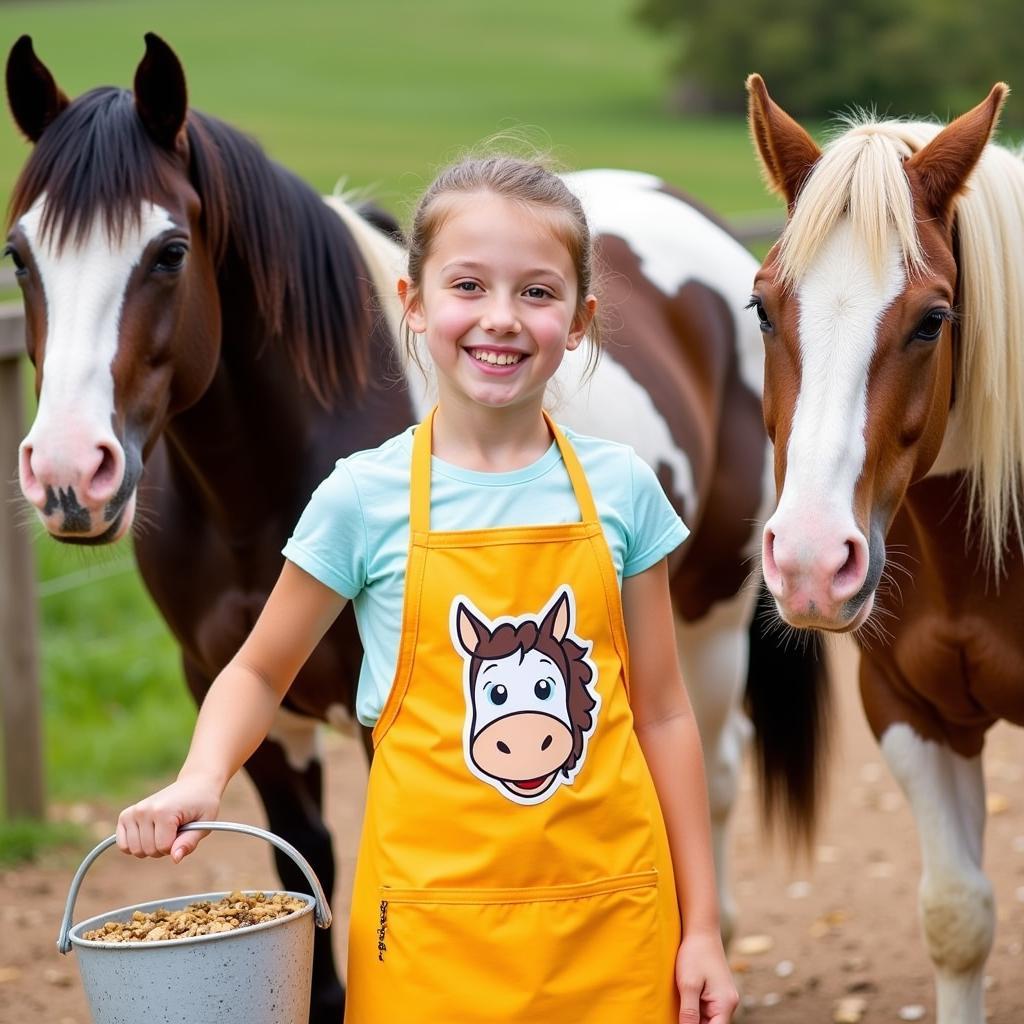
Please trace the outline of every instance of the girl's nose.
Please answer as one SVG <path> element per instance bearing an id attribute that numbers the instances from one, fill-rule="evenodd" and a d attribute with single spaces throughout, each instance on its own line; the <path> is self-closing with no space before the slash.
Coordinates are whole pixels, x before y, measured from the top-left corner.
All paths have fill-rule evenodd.
<path id="1" fill-rule="evenodd" d="M 491 302 L 481 318 L 481 327 L 489 333 L 498 335 L 517 334 L 521 332 L 521 326 L 510 303 L 499 300 Z"/>

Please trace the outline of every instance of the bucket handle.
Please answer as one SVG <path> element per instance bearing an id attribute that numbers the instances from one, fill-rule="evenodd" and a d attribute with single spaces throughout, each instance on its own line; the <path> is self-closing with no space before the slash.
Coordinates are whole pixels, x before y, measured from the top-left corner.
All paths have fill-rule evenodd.
<path id="1" fill-rule="evenodd" d="M 269 831 L 241 823 L 210 821 L 195 821 L 181 825 L 179 832 L 203 830 L 234 832 L 261 838 L 270 843 L 289 856 L 303 872 L 312 889 L 315 899 L 315 919 L 317 927 L 326 928 L 331 925 L 332 915 L 322 888 L 310 865 L 294 846 Z M 72 916 L 79 889 L 86 873 L 98 856 L 116 843 L 116 835 L 112 835 L 98 844 L 85 858 L 77 870 L 71 885 L 57 943 L 58 949 L 64 955 L 72 949 L 70 937 Z"/>

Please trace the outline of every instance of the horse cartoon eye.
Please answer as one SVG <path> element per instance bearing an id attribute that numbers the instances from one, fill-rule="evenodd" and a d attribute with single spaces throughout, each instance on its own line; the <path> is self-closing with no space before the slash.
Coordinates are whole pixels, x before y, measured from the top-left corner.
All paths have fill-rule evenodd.
<path id="1" fill-rule="evenodd" d="M 537 698 L 541 700 L 547 700 L 553 695 L 553 687 L 551 681 L 547 679 L 539 680 L 535 685 L 534 691 Z"/>
<path id="2" fill-rule="evenodd" d="M 508 700 L 508 692 L 506 687 L 502 685 L 497 685 L 491 689 L 488 695 L 491 702 L 496 705 L 502 705 Z"/>

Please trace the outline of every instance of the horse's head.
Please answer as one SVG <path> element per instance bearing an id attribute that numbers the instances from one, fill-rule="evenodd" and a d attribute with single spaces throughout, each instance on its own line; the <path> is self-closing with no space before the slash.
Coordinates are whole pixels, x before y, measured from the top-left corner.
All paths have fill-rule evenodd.
<path id="1" fill-rule="evenodd" d="M 53 538 L 80 543 L 101 543 L 121 538 L 132 525 L 143 461 L 169 416 L 195 402 L 207 387 L 217 365 L 220 331 L 219 299 L 199 196 L 190 181 L 190 150 L 186 129 L 187 97 L 183 69 L 173 52 L 156 36 L 148 34 L 146 53 L 135 73 L 134 92 L 102 87 L 69 102 L 24 35 L 13 47 L 7 65 L 7 92 L 15 121 L 35 147 L 14 190 L 8 246 L 25 301 L 27 350 L 35 368 L 39 412 L 20 450 L 20 486 Z"/>
<path id="2" fill-rule="evenodd" d="M 759 75 L 749 79 L 751 132 L 769 184 L 788 202 L 788 225 L 756 276 L 752 301 L 766 344 L 764 416 L 774 447 L 778 505 L 763 531 L 763 572 L 780 614 L 790 625 L 838 630 L 858 629 L 871 613 L 886 559 L 885 536 L 910 484 L 925 475 L 940 453 L 953 397 L 955 347 L 954 316 L 960 288 L 953 210 L 986 146 L 1008 89 L 999 83 L 979 106 L 945 127 L 895 122 L 855 124 L 822 151 L 801 127 L 771 99 Z"/>

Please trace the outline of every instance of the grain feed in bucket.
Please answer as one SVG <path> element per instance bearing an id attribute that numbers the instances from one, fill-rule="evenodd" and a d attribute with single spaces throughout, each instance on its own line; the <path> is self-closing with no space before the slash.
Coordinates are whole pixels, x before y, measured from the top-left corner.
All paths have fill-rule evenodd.
<path id="1" fill-rule="evenodd" d="M 85 939 L 83 935 L 111 921 L 128 922 L 135 913 L 147 914 L 162 909 L 174 912 L 200 901 L 214 902 L 231 895 L 227 893 L 201 894 L 154 901 L 105 912 L 71 927 L 74 906 L 83 878 L 95 859 L 117 841 L 114 835 L 103 841 L 84 859 L 72 882 L 58 941 L 60 952 L 75 951 L 94 1024 L 178 1024 L 185 1018 L 197 1024 L 308 1024 L 314 926 L 328 928 L 332 917 L 322 889 L 312 869 L 294 847 L 273 834 L 251 826 L 226 822 L 194 822 L 181 829 L 236 832 L 264 839 L 292 858 L 304 873 L 315 895 L 287 893 L 306 906 L 288 915 L 241 928 L 190 937 L 142 942 L 114 942 Z"/>

